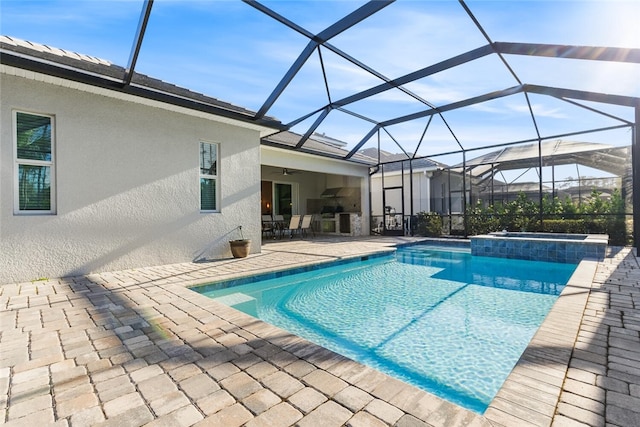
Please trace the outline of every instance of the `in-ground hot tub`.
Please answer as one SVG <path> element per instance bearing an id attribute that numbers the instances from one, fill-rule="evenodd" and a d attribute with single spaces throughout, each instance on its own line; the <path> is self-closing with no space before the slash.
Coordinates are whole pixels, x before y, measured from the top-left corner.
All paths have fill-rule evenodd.
<path id="1" fill-rule="evenodd" d="M 541 261 L 568 263 L 578 263 L 584 258 L 588 258 L 600 260 L 604 258 L 609 235 L 597 234 L 572 234 L 550 233 L 506 232 L 495 232 L 489 234 L 470 237 L 472 255 Z"/>

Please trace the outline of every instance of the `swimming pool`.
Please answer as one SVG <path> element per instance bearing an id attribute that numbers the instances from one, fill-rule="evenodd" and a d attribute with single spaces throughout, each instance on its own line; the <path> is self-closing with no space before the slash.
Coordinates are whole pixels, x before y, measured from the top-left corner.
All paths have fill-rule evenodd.
<path id="1" fill-rule="evenodd" d="M 399 248 L 395 255 L 379 257 L 251 283 L 216 283 L 194 289 L 219 301 L 453 402 L 480 413 L 484 411 L 508 375 L 575 269 L 577 265 L 470 256 L 469 250 L 449 250 L 422 245 Z"/>

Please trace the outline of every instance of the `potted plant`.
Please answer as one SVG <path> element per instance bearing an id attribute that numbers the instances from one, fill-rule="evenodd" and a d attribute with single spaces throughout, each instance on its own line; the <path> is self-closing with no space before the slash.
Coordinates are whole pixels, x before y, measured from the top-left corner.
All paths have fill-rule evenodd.
<path id="1" fill-rule="evenodd" d="M 247 257 L 250 251 L 250 247 L 251 241 L 250 239 L 244 239 L 242 232 L 242 227 L 241 225 L 237 227 L 240 232 L 241 239 L 233 240 L 229 241 L 231 251 L 234 258 L 242 258 Z"/>

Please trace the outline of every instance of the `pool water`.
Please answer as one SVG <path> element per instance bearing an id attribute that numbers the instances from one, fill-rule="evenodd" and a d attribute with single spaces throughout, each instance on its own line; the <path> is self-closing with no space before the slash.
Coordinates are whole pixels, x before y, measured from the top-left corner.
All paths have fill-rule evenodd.
<path id="1" fill-rule="evenodd" d="M 451 250 L 417 245 L 398 249 L 395 255 L 335 266 L 227 288 L 220 283 L 202 287 L 199 291 L 223 303 L 432 393 L 476 412 L 483 413 L 499 389 L 554 303 L 577 265 L 471 256 L 468 250 Z"/>

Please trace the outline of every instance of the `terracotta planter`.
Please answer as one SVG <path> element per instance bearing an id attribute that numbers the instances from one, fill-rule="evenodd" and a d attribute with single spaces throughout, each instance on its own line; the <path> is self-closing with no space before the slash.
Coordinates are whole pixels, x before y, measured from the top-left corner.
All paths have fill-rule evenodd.
<path id="1" fill-rule="evenodd" d="M 231 251 L 234 258 L 243 258 L 248 256 L 250 249 L 251 240 L 247 239 L 240 240 L 235 240 L 229 241 Z"/>

